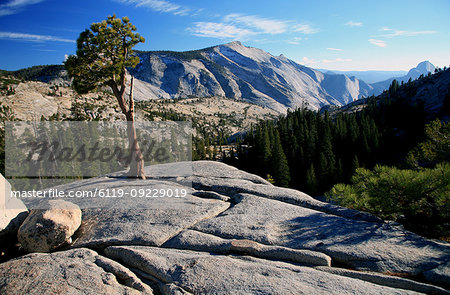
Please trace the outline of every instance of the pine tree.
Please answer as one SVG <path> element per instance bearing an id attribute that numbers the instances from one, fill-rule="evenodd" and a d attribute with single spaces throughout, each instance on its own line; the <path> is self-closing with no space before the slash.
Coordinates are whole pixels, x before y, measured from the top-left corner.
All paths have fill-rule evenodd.
<path id="1" fill-rule="evenodd" d="M 356 170 L 356 169 L 360 167 L 359 161 L 357 155 L 355 155 L 353 159 L 350 173 L 354 173 Z"/>
<path id="2" fill-rule="evenodd" d="M 344 181 L 345 180 L 343 164 L 342 163 L 342 159 L 339 158 L 337 162 L 336 173 L 335 181 L 340 182 Z"/>
<path id="3" fill-rule="evenodd" d="M 281 144 L 280 136 L 277 130 L 275 130 L 274 135 L 274 141 L 272 154 L 271 161 L 272 162 L 271 169 L 274 173 L 272 175 L 277 185 L 287 187 L 290 181 L 290 175 L 288 163 Z"/>
<path id="4" fill-rule="evenodd" d="M 317 191 L 317 187 L 318 183 L 315 172 L 313 164 L 311 164 L 309 169 L 307 170 L 306 177 L 306 192 L 312 195 L 315 195 Z"/>
<path id="5" fill-rule="evenodd" d="M 90 28 L 81 33 L 77 41 L 77 54 L 69 56 L 65 63 L 69 76 L 73 78 L 73 86 L 78 93 L 86 93 L 100 87 L 106 86 L 110 87 L 118 101 L 120 107 L 128 122 L 127 127 L 127 132 L 130 150 L 132 151 L 132 160 L 130 166 L 129 175 L 145 179 L 143 155 L 140 150 L 136 135 L 134 120 L 133 77 L 131 80 L 130 91 L 127 105 L 125 96 L 126 82 L 126 68 L 131 68 L 136 66 L 139 62 L 139 58 L 133 55 L 132 48 L 137 44 L 146 40 L 137 33 L 133 33 L 137 28 L 131 24 L 128 17 L 123 17 L 121 20 L 114 15 L 99 23 L 93 23 Z"/>
<path id="6" fill-rule="evenodd" d="M 397 80 L 394 79 L 391 84 L 389 88 L 389 94 L 393 95 L 396 94 L 399 89 L 400 86 Z"/>
<path id="7" fill-rule="evenodd" d="M 257 135 L 256 141 L 257 147 L 256 151 L 257 155 L 256 155 L 258 163 L 258 174 L 263 175 L 267 174 L 269 165 L 270 167 L 270 161 L 272 152 L 271 149 L 271 142 L 267 126 L 262 126 L 264 127 L 259 128 Z"/>

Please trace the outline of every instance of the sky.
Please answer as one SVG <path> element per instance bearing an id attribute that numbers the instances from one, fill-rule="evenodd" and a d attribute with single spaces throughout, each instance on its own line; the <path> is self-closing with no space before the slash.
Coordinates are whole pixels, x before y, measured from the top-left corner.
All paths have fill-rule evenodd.
<path id="1" fill-rule="evenodd" d="M 146 42 L 135 47 L 140 50 L 168 50 L 179 51 L 194 50 L 240 40 L 244 45 L 263 49 L 274 55 L 283 55 L 301 64 L 315 68 L 335 70 L 408 70 L 426 59 L 438 67 L 450 66 L 450 0 L 444 0 L 375 0 L 338 0 L 226 0 L 222 1 L 200 0 L 42 0 L 0 0 L 0 69 L 15 70 L 35 65 L 52 64 L 61 64 L 67 56 L 76 52 L 76 40 L 81 32 L 88 28 L 92 22 L 100 22 L 115 13 L 118 17 L 128 16 Z"/>

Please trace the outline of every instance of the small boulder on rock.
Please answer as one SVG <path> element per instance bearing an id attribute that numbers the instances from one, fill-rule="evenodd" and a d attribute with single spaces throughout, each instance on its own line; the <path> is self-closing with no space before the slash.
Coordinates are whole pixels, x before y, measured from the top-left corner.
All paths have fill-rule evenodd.
<path id="1" fill-rule="evenodd" d="M 21 200 L 15 198 L 11 198 L 11 186 L 5 178 L 0 173 L 0 238 L 4 238 L 7 236 L 13 235 L 15 236 L 21 224 L 27 216 L 28 212 L 26 207 Z"/>
<path id="2" fill-rule="evenodd" d="M 77 205 L 63 200 L 50 200 L 48 203 L 48 209 L 33 209 L 20 227 L 18 233 L 18 240 L 24 250 L 28 252 L 49 252 L 63 244 L 71 242 L 71 237 L 81 224 L 81 210 Z"/>

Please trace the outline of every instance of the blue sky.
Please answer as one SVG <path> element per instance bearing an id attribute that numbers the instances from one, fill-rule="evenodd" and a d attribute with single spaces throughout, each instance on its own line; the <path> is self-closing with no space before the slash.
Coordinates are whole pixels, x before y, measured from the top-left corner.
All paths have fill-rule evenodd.
<path id="1" fill-rule="evenodd" d="M 60 64 L 68 54 L 75 54 L 76 46 L 75 41 L 81 32 L 93 22 L 98 22 L 115 13 L 118 17 L 127 16 L 146 39 L 145 44 L 139 44 L 135 49 L 146 50 L 171 50 L 180 51 L 197 49 L 239 40 L 245 45 L 263 49 L 274 55 L 283 55 L 309 67 L 339 70 L 407 70 L 423 60 L 428 60 L 441 67 L 450 65 L 450 0 L 389 0 L 365 1 L 341 0 L 337 1 L 327 0 L 226 0 L 222 1 L 190 0 L 22 0 L 0 0 L 0 69 L 14 70 L 34 65 L 49 64 Z"/>

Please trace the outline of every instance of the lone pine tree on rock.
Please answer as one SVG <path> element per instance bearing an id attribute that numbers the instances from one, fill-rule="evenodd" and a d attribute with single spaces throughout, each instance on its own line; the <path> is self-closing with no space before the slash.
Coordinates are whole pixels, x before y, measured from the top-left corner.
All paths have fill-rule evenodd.
<path id="1" fill-rule="evenodd" d="M 127 132 L 131 156 L 130 169 L 128 173 L 130 177 L 136 177 L 145 179 L 144 168 L 144 159 L 139 146 L 137 139 L 134 121 L 133 76 L 131 81 L 128 104 L 125 97 L 126 81 L 126 68 L 134 68 L 139 62 L 139 58 L 133 54 L 132 48 L 139 43 L 144 43 L 145 39 L 136 32 L 136 27 L 131 24 L 128 17 L 118 18 L 114 15 L 98 23 L 91 24 L 90 28 L 81 33 L 77 41 L 77 50 L 76 55 L 69 56 L 65 63 L 69 76 L 73 78 L 73 85 L 76 91 L 81 94 L 86 93 L 102 86 L 109 86 L 117 99 L 122 112 L 125 116 L 127 121 Z"/>

